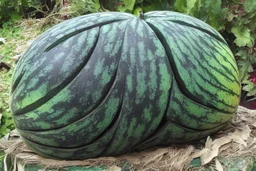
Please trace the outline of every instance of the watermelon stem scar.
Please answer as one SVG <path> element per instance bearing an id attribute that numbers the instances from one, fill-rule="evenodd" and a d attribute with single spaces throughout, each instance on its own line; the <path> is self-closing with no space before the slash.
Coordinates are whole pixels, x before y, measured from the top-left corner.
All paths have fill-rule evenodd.
<path id="1" fill-rule="evenodd" d="M 139 15 L 140 13 L 139 18 L 143 20 L 145 19 L 145 16 L 142 10 L 141 12 L 140 10 Z"/>

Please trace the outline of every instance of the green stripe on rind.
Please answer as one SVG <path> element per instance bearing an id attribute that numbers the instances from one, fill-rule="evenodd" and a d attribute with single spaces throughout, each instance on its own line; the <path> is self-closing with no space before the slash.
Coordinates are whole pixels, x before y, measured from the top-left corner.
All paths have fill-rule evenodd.
<path id="1" fill-rule="evenodd" d="M 137 144 L 141 141 L 150 135 L 158 126 L 164 114 L 168 99 L 171 82 L 170 71 L 165 53 L 163 48 L 152 32 L 148 26 L 146 30 L 142 30 L 149 35 L 148 39 L 154 39 L 153 42 L 148 41 L 147 46 L 141 45 L 137 46 L 136 43 L 129 41 L 128 37 L 132 36 L 136 37 L 135 42 L 142 40 L 147 38 L 142 36 L 134 35 L 130 30 L 138 26 L 138 20 L 134 20 L 128 24 L 132 26 L 126 29 L 126 34 L 124 38 L 124 42 L 119 66 L 118 75 L 120 79 L 132 77 L 132 80 L 137 80 L 130 85 L 130 82 L 125 82 L 126 84 L 124 88 L 124 99 L 122 103 L 122 107 L 119 113 L 120 117 L 114 125 L 115 129 L 115 132 L 112 136 L 111 140 L 108 144 L 108 148 L 101 155 L 106 155 L 109 153 L 114 154 L 115 152 L 120 153 L 129 151 L 130 147 Z M 56 130 L 44 132 L 36 132 L 17 130 L 26 138 L 33 142 L 41 143 L 52 147 L 58 145 L 55 143 L 62 140 L 60 140 L 67 132 L 61 128 L 60 130 Z M 156 68 L 151 68 L 155 73 L 150 77 L 143 77 L 147 73 L 143 74 L 145 65 L 149 68 L 154 67 Z M 44 142 L 43 134 L 53 137 L 55 132 L 57 136 L 53 138 L 57 141 L 55 142 Z M 158 56 L 156 58 L 150 55 L 149 50 L 145 47 L 150 47 L 156 51 Z M 142 124 L 137 124 L 143 120 L 148 122 L 146 123 L 151 123 L 151 127 L 147 128 Z M 157 84 L 156 90 L 151 89 L 148 87 L 152 84 Z M 129 101 L 129 94 L 136 95 L 133 101 Z M 160 78 L 151 78 L 155 75 L 160 75 Z M 106 132 L 101 138 L 110 134 L 110 132 Z M 152 97 L 151 95 L 151 91 L 156 93 L 156 95 Z M 129 66 L 129 70 L 126 72 L 127 66 Z M 127 86 L 132 86 L 129 90 Z M 129 129 L 124 129 L 127 125 Z M 97 140 L 91 144 L 97 143 Z M 143 102 L 147 106 L 142 105 Z M 153 106 L 157 106 L 156 110 Z M 135 111 L 135 113 L 131 113 L 131 111 Z M 135 51 L 131 50 L 133 47 Z M 134 117 L 127 117 L 131 115 Z M 125 140 L 126 137 L 130 139 Z M 146 80 L 148 84 L 145 83 Z M 151 114 L 155 113 L 155 115 Z"/>
<path id="2" fill-rule="evenodd" d="M 86 36 L 88 30 L 95 28 L 99 28 L 100 26 L 107 25 L 111 23 L 127 20 L 134 17 L 128 14 L 124 14 L 116 16 L 115 13 L 108 14 L 104 13 L 100 13 L 96 15 L 81 16 L 73 20 L 69 20 L 58 25 L 49 30 L 40 36 L 31 46 L 28 50 L 23 56 L 19 62 L 16 68 L 17 68 L 13 76 L 13 81 L 12 92 L 15 88 L 20 82 L 19 76 L 23 74 L 22 79 L 27 79 L 26 75 L 30 76 L 33 71 L 33 67 L 35 69 L 45 63 L 43 61 L 49 61 L 51 56 L 57 56 L 61 54 L 52 55 L 56 53 L 44 51 L 54 44 L 56 45 L 55 50 L 62 51 L 66 52 L 63 54 L 68 54 L 70 49 L 62 45 L 64 40 L 70 47 L 68 47 L 73 49 L 81 45 L 86 45 L 81 42 L 71 42 L 67 43 L 71 39 L 66 40 L 71 35 L 73 36 L 70 38 L 74 40 L 79 38 L 88 43 L 84 51 L 86 51 L 90 47 L 90 43 L 91 37 L 93 33 L 89 31 L 88 38 L 82 38 L 81 34 Z M 64 61 L 65 61 L 65 56 L 58 56 Z M 79 64 L 79 57 L 75 60 Z M 59 32 L 60 28 L 63 31 Z M 44 57 L 48 55 L 48 58 Z M 70 52 L 73 54 L 75 52 Z M 78 49 L 81 51 L 81 48 Z"/>
<path id="3" fill-rule="evenodd" d="M 105 134 L 96 141 L 92 143 L 81 147 L 73 148 L 60 148 L 52 147 L 44 145 L 41 145 L 32 141 L 30 141 L 23 137 L 23 141 L 33 150 L 37 153 L 48 158 L 52 158 L 67 159 L 71 160 L 85 158 L 91 158 L 96 157 L 102 154 L 102 153 L 107 147 L 108 143 L 111 139 L 112 135 L 116 129 L 115 125 L 108 132 L 108 134 Z"/>
<path id="4" fill-rule="evenodd" d="M 69 34 L 71 34 L 80 30 L 83 31 L 88 30 L 94 27 L 99 27 L 99 26 L 108 24 L 108 23 L 120 21 L 129 19 L 134 18 L 134 16 L 130 14 L 123 13 L 116 16 L 116 12 L 112 12 L 110 13 L 100 13 L 82 16 L 74 18 L 75 19 L 65 21 L 53 27 L 42 34 L 40 36 L 37 40 L 36 39 L 23 56 L 19 61 L 17 65 L 16 70 L 13 77 L 13 80 L 16 80 L 20 74 L 22 74 L 26 69 L 30 69 L 28 67 L 40 57 L 41 53 L 55 42 Z"/>
<path id="5" fill-rule="evenodd" d="M 121 50 L 123 39 L 123 35 L 115 36 L 118 32 L 122 32 L 126 26 L 127 22 L 125 20 L 123 24 L 118 23 L 106 26 L 112 30 L 104 34 L 105 25 L 100 32 L 104 32 L 98 37 L 96 48 L 101 49 L 93 52 L 85 66 L 68 85 L 58 92 L 54 96 L 34 110 L 18 115 L 14 119 L 16 124 L 20 129 L 31 130 L 44 130 L 55 129 L 67 125 L 71 122 L 73 122 L 87 115 L 87 113 L 96 108 L 103 99 L 107 94 L 113 83 L 116 76 L 117 68 L 118 68 Z M 111 53 L 105 53 L 105 49 L 111 50 Z M 33 121 L 28 124 L 24 124 L 29 120 Z M 101 61 L 102 65 L 98 66 Z M 105 39 L 106 36 L 109 39 Z"/>
<path id="6" fill-rule="evenodd" d="M 46 131 L 29 131 L 18 129 L 20 135 L 31 141 L 35 142 L 39 144 L 55 147 L 61 147 L 65 148 L 70 147 L 79 147 L 84 145 L 89 144 L 99 137 L 100 137 L 103 132 L 108 130 L 107 129 L 115 119 L 114 118 L 119 116 L 118 110 L 122 99 L 117 97 L 123 92 L 115 90 L 98 108 L 84 117 L 64 127 L 59 128 Z M 47 138 L 51 136 L 51 139 Z"/>
<path id="7" fill-rule="evenodd" d="M 172 89 L 172 93 L 167 113 L 167 118 L 166 119 L 170 122 L 178 123 L 184 127 L 200 131 L 201 130 L 213 129 L 217 127 L 222 123 L 226 123 L 227 122 L 231 119 L 233 118 L 233 114 L 224 113 L 214 109 L 208 108 L 195 102 L 183 95 L 181 91 L 179 89 L 176 82 L 175 81 Z"/>
<path id="8" fill-rule="evenodd" d="M 124 45 L 122 50 L 122 54 L 120 62 L 120 66 L 123 70 L 124 76 L 126 80 L 126 85 L 124 89 L 124 95 L 123 106 L 120 112 L 121 117 L 118 124 L 118 127 L 107 149 L 103 154 L 106 155 L 123 153 L 129 151 L 131 147 L 136 145 L 148 137 L 158 126 L 163 118 L 168 102 L 169 91 L 171 86 L 171 74 L 165 52 L 161 44 L 157 39 L 151 29 L 142 21 L 135 19 L 129 23 L 124 40 Z M 156 52 L 153 57 L 151 51 Z M 155 85 L 154 89 L 152 89 L 151 85 Z M 142 30 L 138 30 L 136 28 L 143 28 Z M 136 32 L 132 32 L 133 29 L 137 30 Z M 146 72 L 150 70 L 150 74 Z M 132 83 L 128 82 L 132 79 Z M 158 77 L 154 78 L 155 74 Z"/>
<path id="9" fill-rule="evenodd" d="M 221 49 L 212 47 L 207 48 L 208 54 L 204 49 L 209 44 L 194 42 L 189 42 L 184 40 L 183 37 L 190 35 L 190 38 L 194 36 L 196 40 L 205 39 L 203 40 L 211 39 L 211 41 L 215 41 L 209 35 L 195 29 L 192 35 L 191 30 L 183 26 L 178 26 L 170 22 L 165 23 L 161 23 L 155 20 L 155 22 L 148 22 L 155 31 L 165 47 L 178 83 L 183 92 L 187 96 L 191 97 L 198 102 L 210 107 L 211 106 L 224 112 L 233 113 L 235 112 L 239 102 L 240 86 L 238 79 L 237 68 L 232 59 L 234 57 L 229 54 L 224 58 L 223 55 L 218 55 L 226 52 Z M 235 76 L 228 79 L 219 73 L 230 72 L 230 74 Z M 213 68 L 209 73 L 208 69 L 211 64 L 219 68 Z M 197 46 L 193 48 L 189 48 L 190 44 L 196 44 Z M 199 55 L 194 55 L 195 51 L 200 51 Z M 229 70 L 229 71 L 225 70 L 226 66 Z M 228 62 L 224 59 L 230 60 Z M 234 63 L 232 66 L 229 64 Z M 226 46 L 224 43 L 222 46 Z"/>
<path id="10" fill-rule="evenodd" d="M 225 39 L 221 36 L 219 32 L 218 32 L 206 23 L 196 18 L 192 17 L 188 15 L 182 14 L 177 12 L 165 11 L 155 11 L 153 12 L 149 12 L 144 14 L 146 21 L 150 21 L 149 22 L 151 21 L 151 18 L 154 22 L 155 20 L 163 22 L 170 21 L 176 23 L 183 24 L 187 24 L 188 26 L 196 28 L 201 30 L 202 31 L 207 32 L 213 35 L 214 35 L 214 37 L 226 43 Z"/>
<path id="11" fill-rule="evenodd" d="M 99 32 L 99 28 L 94 29 L 87 32 L 83 32 L 67 40 L 51 51 L 45 53 L 35 62 L 30 67 L 23 75 L 19 83 L 19 87 L 16 88 L 12 93 L 12 98 L 14 102 L 11 107 L 14 114 L 26 112 L 27 111 L 20 111 L 34 103 L 38 103 L 37 101 L 47 96 L 51 97 L 60 87 L 64 86 L 70 82 L 80 71 L 87 62 L 94 48 L 98 38 Z M 73 46 L 68 45 L 73 43 Z M 33 109 L 28 109 L 29 111 Z M 86 48 L 82 47 L 86 46 Z M 49 92 L 54 91 L 51 93 Z"/>
<path id="12" fill-rule="evenodd" d="M 213 129 L 202 131 L 188 129 L 171 122 L 164 122 L 156 131 L 153 135 L 136 147 L 135 146 L 134 150 L 143 150 L 151 147 L 167 145 L 177 143 L 175 144 L 190 142 L 200 139 L 205 138 L 205 137 L 214 133 L 220 130 L 225 125 L 221 125 Z"/>

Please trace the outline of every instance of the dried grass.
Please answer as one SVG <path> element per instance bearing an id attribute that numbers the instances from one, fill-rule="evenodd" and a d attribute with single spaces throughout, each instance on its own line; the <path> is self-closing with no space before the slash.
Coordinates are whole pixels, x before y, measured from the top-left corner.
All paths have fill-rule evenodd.
<path id="1" fill-rule="evenodd" d="M 215 169 L 216 170 L 221 171 L 225 168 L 218 159 L 222 157 L 227 158 L 246 156 L 256 156 L 256 129 L 255 125 L 256 117 L 256 111 L 249 110 L 242 107 L 239 107 L 237 114 L 233 121 L 220 132 L 214 135 L 214 139 L 208 137 L 203 148 L 201 149 L 196 149 L 194 145 L 172 145 L 168 147 L 160 148 L 153 148 L 140 152 L 136 152 L 114 157 L 103 157 L 92 159 L 71 161 L 47 159 L 39 156 L 32 152 L 28 148 L 20 139 L 16 140 L 3 140 L 0 144 L 0 148 L 5 149 L 6 154 L 13 156 L 24 164 L 31 163 L 36 163 L 48 167 L 52 167 L 59 168 L 67 166 L 110 166 L 110 170 L 116 171 L 121 170 L 121 165 L 128 162 L 131 170 L 149 171 L 186 170 L 193 159 L 194 158 L 200 157 L 202 165 L 206 165 Z M 195 170 L 203 170 L 203 168 L 198 168 Z M 188 170 L 194 170 L 193 168 Z"/>

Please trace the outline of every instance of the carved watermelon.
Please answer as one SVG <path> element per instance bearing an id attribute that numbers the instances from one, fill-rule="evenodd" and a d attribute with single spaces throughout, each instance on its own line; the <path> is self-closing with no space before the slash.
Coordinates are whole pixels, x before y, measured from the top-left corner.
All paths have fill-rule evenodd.
<path id="1" fill-rule="evenodd" d="M 155 146 L 192 141 L 203 138 L 221 129 L 233 116 L 238 106 L 240 93 L 240 85 L 238 77 L 238 71 L 235 60 L 227 44 L 218 32 L 200 20 L 181 14 L 173 12 L 150 12 L 139 18 L 129 14 L 109 12 L 86 15 L 69 20 L 55 26 L 44 33 L 33 43 L 18 63 L 13 79 L 11 91 L 11 108 L 16 127 L 26 144 L 37 153 L 49 157 L 67 159 L 78 159 L 120 154 L 135 150 L 140 150 Z"/>

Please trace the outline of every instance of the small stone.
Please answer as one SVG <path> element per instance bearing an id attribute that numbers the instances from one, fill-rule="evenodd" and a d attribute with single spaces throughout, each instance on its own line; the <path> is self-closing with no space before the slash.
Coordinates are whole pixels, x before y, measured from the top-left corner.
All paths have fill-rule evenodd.
<path id="1" fill-rule="evenodd" d="M 16 62 L 17 61 L 20 59 L 21 55 L 16 55 L 11 58 L 11 59 Z"/>
<path id="2" fill-rule="evenodd" d="M 5 39 L 4 38 L 0 38 L 0 45 L 5 44 Z"/>
<path id="3" fill-rule="evenodd" d="M 27 46 L 30 46 L 35 40 L 36 39 L 31 39 L 33 40 L 29 40 L 27 43 Z"/>
<path id="4" fill-rule="evenodd" d="M 256 128 L 256 122 L 254 122 L 252 126 Z"/>

